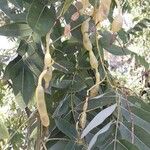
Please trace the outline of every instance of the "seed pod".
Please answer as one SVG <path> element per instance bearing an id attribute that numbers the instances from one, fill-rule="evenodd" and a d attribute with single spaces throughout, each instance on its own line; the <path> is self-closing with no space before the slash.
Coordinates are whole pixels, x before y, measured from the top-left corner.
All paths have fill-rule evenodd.
<path id="1" fill-rule="evenodd" d="M 44 66 L 45 64 L 44 68 L 46 69 L 46 68 L 51 66 L 52 62 L 51 56 L 49 52 L 50 51 L 46 51 L 44 59 Z"/>
<path id="2" fill-rule="evenodd" d="M 94 18 L 95 24 L 96 24 L 105 20 L 106 19 L 107 19 L 110 9 L 111 1 L 113 0 L 102 0 L 99 6 L 99 8 L 95 8 L 93 15 L 93 20 Z"/>
<path id="3" fill-rule="evenodd" d="M 91 66 L 93 69 L 97 69 L 98 67 L 98 62 L 93 52 L 94 51 L 89 51 L 90 61 Z"/>
<path id="4" fill-rule="evenodd" d="M 48 68 L 46 74 L 44 75 L 45 85 L 46 90 L 49 86 L 49 84 L 52 78 L 52 66 Z"/>
<path id="5" fill-rule="evenodd" d="M 83 106 L 83 112 L 87 110 L 88 106 L 88 101 L 87 99 Z"/>
<path id="6" fill-rule="evenodd" d="M 45 101 L 44 90 L 42 86 L 40 85 L 38 85 L 36 89 L 36 94 L 35 92 L 36 95 L 37 107 L 40 117 L 42 125 L 46 127 L 49 126 L 49 119 L 46 107 Z"/>
<path id="7" fill-rule="evenodd" d="M 84 21 L 81 26 L 81 31 L 84 36 L 84 33 L 88 33 L 89 29 L 89 19 L 88 19 Z"/>
<path id="8" fill-rule="evenodd" d="M 123 23 L 123 18 L 122 13 L 119 13 L 114 19 L 112 23 L 112 26 L 111 31 L 114 33 L 119 31 L 120 30 L 121 30 Z"/>
<path id="9" fill-rule="evenodd" d="M 85 49 L 89 51 L 92 51 L 92 45 L 90 40 L 88 36 L 88 34 L 85 34 L 83 38 L 83 44 Z"/>
<path id="10" fill-rule="evenodd" d="M 90 93 L 90 97 L 94 97 L 98 95 L 99 89 L 99 85 L 97 85 L 91 89 Z"/>
<path id="11" fill-rule="evenodd" d="M 85 129 L 87 114 L 86 116 L 86 112 L 82 112 L 79 120 L 79 124 L 83 130 L 84 127 Z"/>
<path id="12" fill-rule="evenodd" d="M 95 75 L 96 79 L 96 83 L 97 85 L 100 81 L 100 72 L 99 74 L 98 69 L 96 69 L 96 74 Z"/>

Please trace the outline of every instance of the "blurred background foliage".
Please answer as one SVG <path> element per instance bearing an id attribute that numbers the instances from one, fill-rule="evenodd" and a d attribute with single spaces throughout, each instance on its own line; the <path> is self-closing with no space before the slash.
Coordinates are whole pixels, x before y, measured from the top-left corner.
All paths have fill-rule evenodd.
<path id="1" fill-rule="evenodd" d="M 88 123 L 101 111 L 115 103 L 115 98 L 121 101 L 120 107 L 121 115 L 118 120 L 119 109 L 107 118 L 104 123 L 94 129 L 86 139 L 80 143 L 76 134 L 75 124 L 81 111 L 86 93 L 86 90 L 94 84 L 93 73 L 90 68 L 89 62 L 87 58 L 88 56 L 82 45 L 82 36 L 77 26 L 85 20 L 86 16 L 80 16 L 76 22 L 71 22 L 70 18 L 73 13 L 76 12 L 76 8 L 70 4 L 74 1 L 56 0 L 40 0 L 36 1 L 22 0 L 5 0 L 0 2 L 0 34 L 6 36 L 8 40 L 14 42 L 14 46 L 8 49 L 1 49 L 0 54 L 0 76 L 1 80 L 0 85 L 0 133 L 0 149 L 12 149 L 16 150 L 25 149 L 37 149 L 39 140 L 42 140 L 42 147 L 49 150 L 71 149 L 86 149 L 91 139 L 98 131 L 103 129 L 108 123 L 112 122 L 111 127 L 104 133 L 97 140 L 93 149 L 104 149 L 111 150 L 116 141 L 116 150 L 122 149 L 137 150 L 135 149 L 146 150 L 150 149 L 150 144 L 148 140 L 150 136 L 150 131 L 149 127 L 150 123 L 149 115 L 150 91 L 150 73 L 149 69 L 150 57 L 150 18 L 150 0 L 128 0 L 122 1 L 122 5 L 125 23 L 124 28 L 119 32 L 115 44 L 118 46 L 108 47 L 108 42 L 111 35 L 104 28 L 101 33 L 103 46 L 101 47 L 107 50 L 105 56 L 105 62 L 110 74 L 111 83 L 117 87 L 113 89 L 106 79 L 102 84 L 100 92 L 103 96 L 100 96 L 89 102 L 88 115 Z M 45 93 L 48 112 L 51 119 L 51 124 L 49 129 L 41 129 L 36 110 L 34 99 L 34 91 L 37 84 L 37 79 L 43 67 L 43 56 L 44 35 L 53 24 L 61 11 L 63 6 L 64 16 L 66 23 L 70 23 L 72 28 L 76 28 L 72 33 L 72 39 L 62 42 L 59 37 L 63 35 L 63 27 L 59 21 L 55 25 L 51 36 L 54 42 L 54 48 L 52 51 L 52 56 L 55 61 L 54 77 L 51 83 L 51 87 Z M 36 26 L 38 14 L 44 8 L 43 16 L 38 20 L 39 26 Z M 105 71 L 100 66 L 100 71 L 102 78 L 105 74 Z M 135 143 L 131 145 L 132 135 L 134 136 Z M 125 104 L 126 94 L 128 98 L 129 104 Z M 57 7 L 58 11 L 56 13 L 53 7 Z M 113 0 L 112 7 L 113 11 L 115 3 Z M 132 115 L 136 120 L 133 124 Z M 121 47 L 125 47 L 123 52 Z M 134 123 L 134 133 L 132 129 Z M 115 121 L 119 122 L 117 125 Z M 36 9 L 34 6 L 38 6 Z M 41 47 L 41 41 L 43 44 Z"/>

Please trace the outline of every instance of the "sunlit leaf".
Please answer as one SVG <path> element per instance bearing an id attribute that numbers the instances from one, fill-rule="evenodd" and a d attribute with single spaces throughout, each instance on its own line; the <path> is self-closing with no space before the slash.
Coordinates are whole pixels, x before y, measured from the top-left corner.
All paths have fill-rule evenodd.
<path id="1" fill-rule="evenodd" d="M 110 106 L 107 108 L 103 110 L 94 117 L 93 119 L 87 126 L 83 131 L 81 135 L 81 138 L 85 137 L 91 130 L 99 125 L 109 116 L 113 113 L 117 106 L 117 104 L 113 104 L 115 105 Z"/>

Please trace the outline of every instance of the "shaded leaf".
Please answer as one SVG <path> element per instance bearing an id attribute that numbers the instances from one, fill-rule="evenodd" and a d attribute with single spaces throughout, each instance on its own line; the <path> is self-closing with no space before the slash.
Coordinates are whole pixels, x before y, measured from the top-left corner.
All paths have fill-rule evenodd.
<path id="1" fill-rule="evenodd" d="M 99 130 L 101 131 L 99 131 L 94 135 L 89 144 L 88 149 L 88 150 L 92 150 L 91 149 L 95 143 L 99 135 L 107 131 L 110 127 L 112 123 L 111 121 L 110 123 L 109 123 L 106 125 L 101 129 Z"/>
<path id="2" fill-rule="evenodd" d="M 8 24 L 0 27 L 0 35 L 6 36 L 10 36 L 15 37 L 22 36 L 22 37 L 31 35 L 32 31 L 32 30 L 27 24 L 23 23 L 10 23 L 12 24 Z"/>
<path id="3" fill-rule="evenodd" d="M 46 34 L 54 24 L 56 18 L 55 9 L 51 4 L 51 6 L 49 10 L 46 5 L 47 4 L 45 4 L 39 0 L 33 0 L 33 1 L 29 10 L 29 12 L 27 16 L 27 21 L 29 25 L 33 30 L 34 31 L 41 35 L 42 36 Z"/>
<path id="4" fill-rule="evenodd" d="M 55 119 L 56 127 L 57 125 L 58 129 L 71 139 L 73 139 L 73 140 L 77 137 L 77 133 L 75 127 L 69 123 L 69 122 L 63 119 L 59 118 L 60 119 Z"/>

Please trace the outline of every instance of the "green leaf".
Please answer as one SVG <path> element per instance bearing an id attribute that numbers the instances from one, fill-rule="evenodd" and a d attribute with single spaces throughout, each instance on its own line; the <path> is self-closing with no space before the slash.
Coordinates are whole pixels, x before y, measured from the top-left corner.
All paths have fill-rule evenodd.
<path id="1" fill-rule="evenodd" d="M 106 50 L 110 53 L 114 55 L 120 56 L 127 55 L 131 54 L 131 51 L 126 48 L 120 47 L 116 45 L 112 45 L 109 47 L 105 47 Z"/>
<path id="2" fill-rule="evenodd" d="M 115 105 L 112 105 L 98 113 L 87 126 L 83 131 L 81 135 L 81 138 L 85 137 L 92 129 L 96 127 L 102 123 L 103 123 L 104 120 L 108 118 L 108 116 L 109 116 L 113 113 L 117 106 L 117 104 L 113 104 Z"/>
<path id="3" fill-rule="evenodd" d="M 27 24 L 23 23 L 10 23 L 12 24 L 8 24 L 0 27 L 0 35 L 7 36 L 16 37 L 20 36 L 23 37 L 31 35 L 32 31 L 32 30 Z"/>
<path id="4" fill-rule="evenodd" d="M 141 150 L 139 149 L 134 145 L 127 141 L 123 140 L 116 140 L 118 141 L 113 141 L 108 144 L 107 145 L 104 149 L 105 150 L 115 150 L 113 149 L 118 150 Z M 114 148 L 114 145 L 116 145 L 116 148 Z"/>
<path id="5" fill-rule="evenodd" d="M 28 104 L 29 101 L 32 97 L 34 93 L 35 87 L 34 78 L 32 73 L 28 68 L 24 61 L 23 62 L 22 57 L 19 56 L 16 58 L 7 65 L 5 72 L 5 76 L 7 79 L 11 79 L 13 84 L 13 88 L 15 95 L 18 95 L 18 93 L 21 93 L 21 97 L 22 96 L 25 103 L 26 104 Z"/>
<path id="6" fill-rule="evenodd" d="M 56 19 L 55 9 L 52 4 L 49 10 L 46 5 L 42 2 L 39 0 L 33 0 L 33 1 L 29 10 L 29 12 L 27 16 L 27 21 L 29 25 L 33 30 L 34 31 L 41 35 L 42 36 L 44 36 L 50 29 L 53 26 Z"/>
<path id="7" fill-rule="evenodd" d="M 6 127 L 6 126 L 0 118 L 0 139 L 7 139 L 9 137 L 9 133 L 7 128 Z"/>
<path id="8" fill-rule="evenodd" d="M 123 98 L 122 99 L 122 104 L 121 108 L 123 116 L 124 116 L 127 121 L 132 123 L 133 121 L 134 123 L 134 124 L 140 127 L 148 133 L 150 134 L 150 120 L 149 115 L 150 117 L 150 112 L 145 111 L 145 109 L 133 104 L 132 101 L 128 102 L 128 100 Z M 134 119 L 131 119 L 132 118 Z"/>
<path id="9" fill-rule="evenodd" d="M 90 111 L 101 108 L 104 106 L 111 104 L 114 104 L 116 101 L 116 96 L 115 92 L 111 91 L 110 91 L 108 92 L 107 92 L 103 94 L 97 96 L 93 98 L 89 99 L 88 106 L 88 111 Z M 84 103 L 80 103 L 82 104 L 78 104 L 76 109 L 78 110 L 82 110 L 83 106 Z"/>
<path id="10" fill-rule="evenodd" d="M 145 58 L 133 52 L 132 53 L 133 56 L 134 54 L 136 62 L 145 67 L 145 69 L 149 69 L 150 64 L 145 60 Z"/>
<path id="11" fill-rule="evenodd" d="M 60 150 L 64 149 L 67 143 L 68 142 L 62 141 L 58 141 L 57 143 L 52 146 L 53 147 L 48 148 L 48 150 Z"/>
<path id="12" fill-rule="evenodd" d="M 75 0 L 65 0 L 62 10 L 61 16 L 62 14 L 63 16 L 73 2 Z"/>
<path id="13" fill-rule="evenodd" d="M 128 142 L 132 141 L 132 138 L 134 138 L 134 145 L 136 145 L 139 149 L 140 150 L 149 150 L 150 148 L 150 144 L 149 140 L 150 138 L 150 134 L 149 134 L 141 128 L 137 126 L 134 125 L 134 134 L 132 130 L 131 131 L 132 126 L 131 123 L 123 122 L 122 124 L 121 122 L 119 129 L 123 140 L 124 139 L 128 141 Z"/>
<path id="14" fill-rule="evenodd" d="M 106 125 L 101 129 L 99 129 L 101 130 L 97 132 L 92 138 L 88 146 L 88 150 L 92 150 L 91 149 L 95 143 L 99 135 L 107 131 L 110 127 L 112 123 L 111 121 L 110 123 L 109 123 Z"/>
<path id="15" fill-rule="evenodd" d="M 64 119 L 58 118 L 60 119 L 55 119 L 56 127 L 57 125 L 58 129 L 71 139 L 74 140 L 76 139 L 77 135 L 77 134 L 76 130 L 74 126 Z"/>

